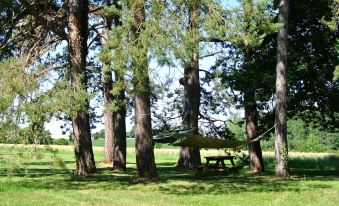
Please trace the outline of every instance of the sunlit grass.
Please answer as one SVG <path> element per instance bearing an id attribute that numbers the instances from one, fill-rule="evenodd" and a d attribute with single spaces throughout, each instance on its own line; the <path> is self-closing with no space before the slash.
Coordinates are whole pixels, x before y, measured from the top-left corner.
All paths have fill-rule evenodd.
<path id="1" fill-rule="evenodd" d="M 152 180 L 144 180 L 136 177 L 135 164 L 135 154 L 133 148 L 128 148 L 127 165 L 128 169 L 127 174 L 113 173 L 111 165 L 101 163 L 103 156 L 103 148 L 99 147 L 94 148 L 98 171 L 96 175 L 85 177 L 76 177 L 72 175 L 74 167 L 74 156 L 72 146 L 51 146 L 51 148 L 39 146 L 34 150 L 32 146 L 12 145 L 0 145 L 0 205 L 146 205 L 257 205 L 336 205 L 339 201 L 339 156 L 334 154 L 324 154 L 290 153 L 293 179 L 285 180 L 274 176 L 274 164 L 273 153 L 264 153 L 267 172 L 257 175 L 248 173 L 246 167 L 241 173 L 228 176 L 217 174 L 202 174 L 196 175 L 193 171 L 185 169 L 179 170 L 173 167 L 177 159 L 179 149 L 154 149 L 159 177 Z M 201 150 L 202 156 L 223 154 L 223 151 L 209 150 Z"/>

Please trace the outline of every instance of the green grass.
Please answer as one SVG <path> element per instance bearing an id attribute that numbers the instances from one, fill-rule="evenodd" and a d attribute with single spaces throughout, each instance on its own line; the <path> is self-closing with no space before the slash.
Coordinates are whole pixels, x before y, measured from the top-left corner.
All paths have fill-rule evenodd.
<path id="1" fill-rule="evenodd" d="M 25 148 L 18 146 L 12 147 L 0 146 L 0 205 L 214 205 L 323 205 L 338 205 L 339 199 L 339 156 L 332 154 L 308 154 L 304 153 L 292 154 L 290 163 L 293 178 L 288 180 L 274 177 L 274 163 L 272 153 L 264 153 L 267 172 L 260 175 L 248 174 L 246 168 L 238 175 L 225 176 L 218 174 L 202 174 L 196 175 L 190 170 L 183 169 L 179 170 L 174 168 L 178 153 L 178 149 L 155 149 L 155 155 L 159 177 L 152 180 L 140 179 L 136 177 L 134 148 L 128 149 L 127 165 L 128 169 L 127 174 L 113 173 L 111 166 L 100 162 L 103 158 L 102 148 L 94 147 L 98 170 L 96 175 L 84 177 L 76 177 L 71 174 L 74 167 L 74 155 L 71 146 L 58 146 L 52 148 L 58 148 L 58 152 L 51 152 L 54 150 L 38 147 L 34 153 L 30 147 Z M 202 156 L 218 153 L 218 151 L 202 151 Z"/>

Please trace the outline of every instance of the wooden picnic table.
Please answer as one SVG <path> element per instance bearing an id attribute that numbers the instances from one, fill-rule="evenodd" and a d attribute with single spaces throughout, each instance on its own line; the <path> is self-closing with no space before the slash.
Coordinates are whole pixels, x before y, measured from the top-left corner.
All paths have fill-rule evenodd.
<path id="1" fill-rule="evenodd" d="M 236 167 L 236 166 L 233 159 L 235 158 L 235 156 L 229 155 L 224 155 L 222 156 L 210 156 L 204 157 L 206 160 L 206 162 L 203 170 L 206 171 L 211 170 L 209 169 L 216 170 L 220 169 L 223 170 L 228 171 L 229 168 L 226 165 L 224 161 L 227 160 L 231 161 L 232 167 Z M 215 165 L 210 165 L 211 160 L 212 161 L 216 161 Z"/>

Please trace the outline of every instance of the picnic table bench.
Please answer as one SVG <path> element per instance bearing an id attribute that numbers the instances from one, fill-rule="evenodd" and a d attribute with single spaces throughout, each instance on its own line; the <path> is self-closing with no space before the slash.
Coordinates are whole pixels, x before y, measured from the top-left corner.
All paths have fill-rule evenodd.
<path id="1" fill-rule="evenodd" d="M 204 157 L 206 160 L 206 162 L 202 169 L 203 169 L 203 172 L 211 171 L 226 172 L 227 174 L 233 172 L 237 173 L 239 168 L 240 169 L 244 167 L 240 165 L 235 165 L 234 160 L 235 156 L 229 155 L 223 155 L 221 156 L 210 156 Z M 231 165 L 227 165 L 225 164 L 225 160 L 229 160 L 231 163 Z M 215 161 L 215 164 L 210 164 L 211 161 Z"/>

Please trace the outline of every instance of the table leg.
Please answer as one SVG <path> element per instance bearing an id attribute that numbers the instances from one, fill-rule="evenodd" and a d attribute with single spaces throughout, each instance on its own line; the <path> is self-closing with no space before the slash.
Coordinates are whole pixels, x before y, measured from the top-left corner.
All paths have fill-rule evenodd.
<path id="1" fill-rule="evenodd" d="M 230 159 L 232 165 L 235 166 L 235 164 L 233 160 L 233 158 Z"/>
<path id="2" fill-rule="evenodd" d="M 223 168 L 226 168 L 226 166 L 224 162 L 224 160 L 222 160 L 221 163 Z"/>
<path id="3" fill-rule="evenodd" d="M 207 160 L 204 167 L 203 171 L 207 171 L 209 166 L 209 160 Z"/>
<path id="4" fill-rule="evenodd" d="M 215 168 L 219 168 L 218 167 L 220 163 L 220 160 L 216 160 Z"/>

